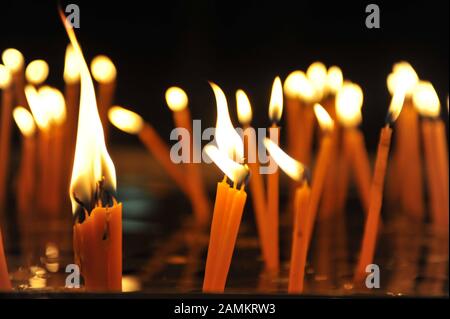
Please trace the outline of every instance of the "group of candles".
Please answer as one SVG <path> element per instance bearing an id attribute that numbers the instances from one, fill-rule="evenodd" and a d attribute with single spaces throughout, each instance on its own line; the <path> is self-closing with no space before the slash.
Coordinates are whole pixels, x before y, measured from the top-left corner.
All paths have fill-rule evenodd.
<path id="1" fill-rule="evenodd" d="M 385 177 L 388 171 L 389 195 L 400 202 L 404 211 L 423 223 L 425 214 L 425 194 L 430 204 L 431 220 L 437 231 L 448 232 L 448 155 L 445 124 L 440 118 L 440 101 L 431 83 L 420 81 L 414 69 L 406 61 L 396 64 L 387 82 L 392 98 L 387 114 L 385 126 L 381 130 L 373 171 L 360 127 L 362 120 L 363 91 L 357 84 L 345 80 L 339 66 L 327 68 L 320 62 L 313 63 L 306 71 L 293 71 L 283 82 L 277 76 L 273 83 L 268 112 L 271 125 L 263 143 L 269 155 L 268 167 L 273 169 L 263 175 L 257 138 L 251 125 L 252 111 L 250 100 L 243 90 L 236 91 L 238 118 L 244 133 L 238 133 L 230 118 L 226 96 L 217 84 L 210 83 L 217 105 L 217 118 L 214 143 L 206 145 L 203 152 L 224 172 L 223 180 L 217 184 L 215 201 L 212 206 L 203 183 L 199 161 L 194 158 L 202 146 L 189 141 L 193 130 L 187 95 L 181 88 L 171 87 L 166 92 L 166 100 L 184 148 L 189 150 L 187 163 L 176 164 L 171 160 L 169 147 L 150 124 L 134 112 L 119 106 L 112 106 L 115 85 L 116 69 L 108 57 L 100 56 L 94 59 L 89 70 L 73 30 L 61 15 L 71 43 L 67 48 L 64 75 L 66 89 L 64 93 L 45 84 L 49 69 L 44 60 L 33 61 L 24 69 L 24 57 L 15 49 L 4 50 L 2 57 L 4 65 L 0 65 L 0 88 L 2 92 L 0 143 L 0 208 L 5 209 L 12 119 L 22 132 L 22 150 L 17 182 L 17 206 L 20 214 L 29 214 L 36 200 L 41 212 L 53 216 L 64 210 L 64 198 L 70 198 L 74 215 L 73 240 L 76 261 L 80 266 L 87 290 L 121 291 L 122 266 L 122 206 L 116 197 L 116 172 L 106 148 L 108 123 L 139 138 L 191 202 L 197 224 L 204 226 L 211 222 L 209 243 L 203 285 L 203 292 L 224 292 L 247 197 L 247 182 L 250 189 L 262 258 L 266 269 L 276 277 L 280 270 L 279 237 L 279 168 L 292 179 L 290 204 L 293 213 L 292 226 L 293 231 L 288 292 L 301 293 L 304 289 L 305 268 L 316 221 L 342 217 L 350 182 L 354 180 L 365 216 L 365 224 L 358 264 L 354 274 L 354 285 L 360 285 L 366 275 L 366 266 L 373 262 L 379 228 Z M 11 289 L 2 240 L 0 232 L 0 289 Z M 388 161 L 393 126 L 397 118 L 394 156 Z M 317 155 L 313 154 L 316 125 L 319 138 Z M 286 130 L 279 126 L 285 103 Z M 286 152 L 280 146 L 280 136 L 286 132 Z M 97 82 L 96 90 L 91 75 Z"/>

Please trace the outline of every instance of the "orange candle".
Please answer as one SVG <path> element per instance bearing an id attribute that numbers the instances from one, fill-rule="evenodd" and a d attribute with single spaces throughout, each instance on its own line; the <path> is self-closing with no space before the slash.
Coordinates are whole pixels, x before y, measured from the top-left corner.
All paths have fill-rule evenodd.
<path id="1" fill-rule="evenodd" d="M 210 204 L 208 199 L 206 193 L 200 170 L 201 154 L 201 145 L 196 145 L 191 122 L 191 117 L 188 106 L 188 98 L 186 94 L 181 88 L 176 87 L 172 87 L 167 90 L 165 95 L 167 104 L 173 112 L 173 117 L 176 127 L 186 129 L 192 138 L 191 140 L 181 137 L 181 143 L 183 143 L 183 150 L 189 150 L 189 161 L 186 165 L 186 180 L 191 190 L 194 210 L 197 220 L 201 224 L 206 224 L 210 217 Z"/>
<path id="2" fill-rule="evenodd" d="M 2 60 L 5 66 L 9 69 L 11 73 L 13 86 L 12 86 L 14 98 L 14 104 L 26 107 L 28 106 L 27 101 L 25 97 L 24 90 L 25 83 L 24 68 L 24 57 L 21 52 L 14 48 L 10 48 L 5 50 L 2 54 Z"/>
<path id="3" fill-rule="evenodd" d="M 191 199 L 191 192 L 180 166 L 171 161 L 170 155 L 170 151 L 166 143 L 161 138 L 152 126 L 144 121 L 141 116 L 129 110 L 118 106 L 115 106 L 110 109 L 108 116 L 112 124 L 124 132 L 137 135 L 149 151 L 163 167 L 168 174 L 182 191 Z"/>
<path id="4" fill-rule="evenodd" d="M 269 170 L 267 178 L 267 237 L 269 253 L 268 265 L 267 266 L 270 271 L 278 272 L 279 266 L 279 173 L 277 163 L 269 156 Z M 269 118 L 273 124 L 269 130 L 270 138 L 275 144 L 279 145 L 279 135 L 280 129 L 277 124 L 281 117 L 283 106 L 283 97 L 281 79 L 277 76 L 273 83 L 273 84 L 269 108 Z"/>
<path id="5" fill-rule="evenodd" d="M 244 187 L 245 180 L 248 174 L 247 167 L 239 164 L 230 159 L 225 152 L 212 145 L 205 146 L 205 152 L 233 182 L 233 187 L 228 186 L 226 176 L 223 181 L 218 184 L 212 220 L 211 228 L 203 286 L 203 292 L 223 292 L 225 287 L 227 277 L 239 229 L 243 211 L 247 196 Z"/>
<path id="6" fill-rule="evenodd" d="M 427 186 L 430 199 L 432 221 L 437 228 L 441 228 L 448 232 L 449 215 L 448 178 L 448 148 L 446 138 L 445 126 L 443 122 L 439 117 L 440 113 L 440 104 L 439 99 L 435 90 L 431 83 L 422 81 L 415 87 L 413 98 L 414 103 L 419 112 L 424 118 L 422 121 L 422 131 L 424 144 L 427 175 Z"/>
<path id="7" fill-rule="evenodd" d="M 92 75 L 95 80 L 98 84 L 97 91 L 97 100 L 99 111 L 100 116 L 105 133 L 106 142 L 108 141 L 109 133 L 109 128 L 108 113 L 109 109 L 113 104 L 114 97 L 116 84 L 116 79 L 117 73 L 116 68 L 110 58 L 104 55 L 98 55 L 92 60 L 91 65 L 91 69 Z"/>
<path id="8" fill-rule="evenodd" d="M 0 231 L 0 291 L 8 291 L 12 289 L 11 283 L 9 277 L 9 276 L 6 259 L 3 244 L 1 228 Z"/>
<path id="9" fill-rule="evenodd" d="M 313 180 L 311 188 L 311 193 L 309 201 L 307 214 L 308 218 L 306 228 L 307 247 L 308 249 L 312 235 L 318 209 L 320 202 L 323 189 L 330 163 L 332 148 L 333 147 L 330 133 L 333 131 L 334 126 L 334 122 L 324 108 L 319 104 L 314 104 L 314 110 L 320 126 L 324 133 L 322 138 L 318 156 L 317 157 L 315 167 L 313 173 Z"/>
<path id="10" fill-rule="evenodd" d="M 257 228 L 262 256 L 266 266 L 269 265 L 268 247 L 266 230 L 267 216 L 265 191 L 263 177 L 260 172 L 260 168 L 258 155 L 257 138 L 255 130 L 250 125 L 252 118 L 252 111 L 249 99 L 243 90 L 238 90 L 236 94 L 237 110 L 239 122 L 243 126 L 244 130 L 243 134 L 244 138 L 244 156 L 252 177 L 249 181 L 253 207 Z"/>
<path id="11" fill-rule="evenodd" d="M 9 164 L 11 125 L 12 107 L 11 75 L 8 68 L 0 64 L 0 88 L 2 92 L 1 101 L 1 112 L 0 135 L 0 211 L 6 206 L 6 188 L 9 169 L 8 168 Z"/>
<path id="12" fill-rule="evenodd" d="M 70 187 L 70 195 L 74 217 L 74 245 L 75 259 L 80 267 L 81 273 L 85 281 L 85 290 L 102 291 L 122 291 L 122 206 L 115 197 L 116 185 L 116 174 L 114 165 L 107 151 L 101 122 L 97 107 L 94 85 L 86 62 L 71 25 L 67 21 L 61 10 L 60 15 L 80 65 L 81 90 L 76 147 Z"/>
<path id="13" fill-rule="evenodd" d="M 374 256 L 380 220 L 380 216 L 383 198 L 384 181 L 388 162 L 388 158 L 390 146 L 392 130 L 390 126 L 398 117 L 401 111 L 403 103 L 404 96 L 401 92 L 393 95 L 387 118 L 387 124 L 381 131 L 375 164 L 375 168 L 371 185 L 369 207 L 365 225 L 359 260 L 354 276 L 354 282 L 356 286 L 361 286 L 367 274 L 366 269 L 367 265 L 372 264 Z"/>

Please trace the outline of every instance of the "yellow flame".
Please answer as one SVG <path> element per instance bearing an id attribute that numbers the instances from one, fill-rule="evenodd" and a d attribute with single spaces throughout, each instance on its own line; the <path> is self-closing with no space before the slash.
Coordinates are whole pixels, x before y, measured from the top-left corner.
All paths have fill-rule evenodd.
<path id="1" fill-rule="evenodd" d="M 114 106 L 109 109 L 108 113 L 108 117 L 111 123 L 119 129 L 127 133 L 132 134 L 138 134 L 142 129 L 144 122 L 141 116 L 136 113 L 122 107 L 118 106 Z"/>
<path id="2" fill-rule="evenodd" d="M 237 107 L 238 119 L 241 125 L 249 125 L 252 119 L 252 110 L 251 105 L 249 99 L 247 95 L 243 90 L 240 89 L 236 91 L 236 99 Z"/>
<path id="3" fill-rule="evenodd" d="M 10 72 L 8 68 L 2 64 L 0 64 L 0 89 L 4 89 L 4 88 L 8 87 L 11 82 L 11 76 Z"/>
<path id="4" fill-rule="evenodd" d="M 327 111 L 320 104 L 316 103 L 314 106 L 314 109 L 315 115 L 317 119 L 322 130 L 327 131 L 332 130 L 334 126 L 334 122 Z"/>
<path id="5" fill-rule="evenodd" d="M 205 146 L 204 151 L 219 168 L 224 174 L 234 182 L 239 184 L 245 179 L 248 174 L 248 169 L 246 165 L 242 165 L 234 161 L 227 156 L 227 153 L 225 153 L 215 146 L 210 144 Z"/>
<path id="6" fill-rule="evenodd" d="M 32 136 L 35 132 L 35 123 L 32 115 L 28 110 L 21 106 L 17 106 L 13 111 L 13 116 L 16 123 L 19 129 L 24 136 L 28 137 Z"/>
<path id="7" fill-rule="evenodd" d="M 225 95 L 219 86 L 214 83 L 210 82 L 212 88 L 215 96 L 217 107 L 217 117 L 215 135 L 216 142 L 219 149 L 226 154 L 232 159 L 234 159 L 238 162 L 242 162 L 243 158 L 244 148 L 243 142 L 241 138 L 234 128 L 230 118 L 228 108 L 227 101 Z"/>
<path id="8" fill-rule="evenodd" d="M 35 60 L 29 63 L 25 71 L 25 76 L 28 82 L 32 84 L 37 85 L 42 83 L 47 79 L 49 72 L 49 67 L 46 61 L 39 59 L 40 60 Z"/>
<path id="9" fill-rule="evenodd" d="M 421 115 L 434 118 L 438 117 L 440 114 L 440 102 L 437 94 L 433 86 L 430 82 L 424 81 L 420 81 L 416 86 L 413 93 L 413 102 L 415 106 Z"/>
<path id="10" fill-rule="evenodd" d="M 300 181 L 304 175 L 305 169 L 304 165 L 299 162 L 291 157 L 287 154 L 275 143 L 269 138 L 264 138 L 264 144 L 270 155 L 274 159 L 277 164 L 288 176 L 297 181 Z"/>
<path id="11" fill-rule="evenodd" d="M 92 202 L 92 197 L 97 188 L 98 182 L 103 180 L 103 184 L 106 189 L 116 189 L 116 177 L 115 168 L 106 148 L 103 130 L 97 107 L 94 85 L 81 49 L 74 32 L 72 28 L 66 20 L 64 15 L 60 10 L 60 15 L 80 65 L 80 78 L 81 82 L 79 115 L 75 154 L 70 187 L 70 195 L 72 203 L 72 211 L 75 213 L 79 205 L 75 199 L 75 194 L 78 199 L 87 204 Z"/>
<path id="12" fill-rule="evenodd" d="M 51 113 L 49 107 L 43 102 L 39 93 L 33 85 L 27 85 L 25 88 L 25 93 L 27 101 L 29 105 L 35 121 L 39 129 L 45 131 L 49 128 L 51 117 Z"/>
<path id="13" fill-rule="evenodd" d="M 281 119 L 283 108 L 283 90 L 281 81 L 280 77 L 277 76 L 274 80 L 272 87 L 271 98 L 270 96 L 269 113 L 269 119 L 273 122 L 277 122 Z"/>
<path id="14" fill-rule="evenodd" d="M 165 94 L 166 102 L 168 106 L 171 110 L 175 112 L 180 111 L 186 108 L 188 104 L 188 97 L 184 90 L 178 87 L 169 87 L 171 88 L 167 89 Z"/>
<path id="15" fill-rule="evenodd" d="M 39 89 L 38 93 L 40 97 L 42 103 L 47 109 L 49 113 L 50 119 L 54 124 L 61 125 L 65 121 L 66 117 L 66 109 L 64 95 L 58 89 L 48 86 L 44 86 Z"/>
<path id="16" fill-rule="evenodd" d="M 321 62 L 313 62 L 308 68 L 306 73 L 308 78 L 317 92 L 321 96 L 323 95 L 326 87 L 327 81 L 327 69 L 325 65 Z"/>
<path id="17" fill-rule="evenodd" d="M 331 66 L 328 70 L 327 75 L 326 86 L 327 90 L 331 93 L 336 94 L 343 85 L 344 80 L 343 79 L 343 74 L 341 70 L 338 66 Z"/>
<path id="18" fill-rule="evenodd" d="M 80 78 L 80 63 L 71 44 L 68 44 L 66 48 L 65 56 L 64 75 L 64 80 L 65 82 L 70 84 L 78 82 Z"/>
<path id="19" fill-rule="evenodd" d="M 400 62 L 395 64 L 393 68 L 393 72 L 388 75 L 387 82 L 388 89 L 392 96 L 397 91 L 403 92 L 406 96 L 410 96 L 413 91 L 415 86 L 419 80 L 417 73 L 414 69 L 409 63 L 405 62 Z"/>
<path id="20" fill-rule="evenodd" d="M 317 93 L 314 87 L 307 77 L 303 71 L 297 70 L 298 71 L 291 72 L 286 79 L 283 86 L 284 92 L 288 97 L 293 98 L 299 98 L 311 103 L 313 101 L 317 98 Z"/>
<path id="21" fill-rule="evenodd" d="M 9 48 L 4 51 L 2 55 L 2 60 L 6 67 L 10 69 L 12 73 L 16 72 L 22 68 L 24 64 L 24 58 L 21 52 L 16 49 L 12 48 Z"/>
<path id="22" fill-rule="evenodd" d="M 359 85 L 354 83 L 346 82 L 342 87 L 337 93 L 336 98 L 336 114 L 339 120 L 343 125 L 348 126 L 356 126 L 361 123 L 362 118 L 361 113 L 361 109 L 363 101 L 363 94 L 362 90 Z"/>
<path id="23" fill-rule="evenodd" d="M 388 111 L 390 119 L 392 122 L 396 121 L 402 110 L 405 98 L 405 92 L 401 90 L 397 90 L 399 91 L 395 91 L 392 97 L 389 109 Z"/>
<path id="24" fill-rule="evenodd" d="M 116 76 L 116 69 L 113 63 L 110 58 L 104 55 L 98 55 L 92 60 L 91 65 L 91 71 L 94 78 L 97 82 L 104 83 L 109 83 L 115 80 Z"/>

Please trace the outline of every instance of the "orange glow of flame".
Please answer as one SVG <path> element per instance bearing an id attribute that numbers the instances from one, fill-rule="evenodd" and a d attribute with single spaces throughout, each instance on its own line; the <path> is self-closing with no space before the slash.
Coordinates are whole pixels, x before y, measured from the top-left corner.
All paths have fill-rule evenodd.
<path id="1" fill-rule="evenodd" d="M 322 130 L 326 131 L 330 131 L 333 130 L 334 126 L 334 122 L 327 111 L 320 104 L 316 103 L 314 106 L 314 109 L 315 115 L 317 119 Z"/>
<path id="2" fill-rule="evenodd" d="M 79 62 L 72 45 L 68 44 L 66 49 L 65 56 L 64 74 L 64 78 L 65 82 L 69 84 L 78 82 L 80 78 L 79 69 Z"/>
<path id="3" fill-rule="evenodd" d="M 314 87 L 303 71 L 297 70 L 298 71 L 291 72 L 286 79 L 284 83 L 283 89 L 285 94 L 290 98 L 298 98 L 302 99 L 307 102 L 312 102 L 318 98 L 317 94 L 318 94 Z"/>
<path id="4" fill-rule="evenodd" d="M 249 99 L 247 95 L 244 91 L 240 89 L 236 91 L 236 99 L 237 107 L 238 119 L 241 125 L 249 125 L 252 119 L 252 110 L 251 105 Z"/>
<path id="5" fill-rule="evenodd" d="M 239 185 L 243 181 L 244 181 L 248 174 L 248 169 L 246 165 L 242 165 L 234 161 L 228 157 L 228 155 L 215 146 L 210 144 L 205 146 L 204 151 L 226 176 Z"/>
<path id="6" fill-rule="evenodd" d="M 34 135 L 36 126 L 33 117 L 29 111 L 23 107 L 21 106 L 17 106 L 13 111 L 13 115 L 14 119 L 22 134 L 27 137 Z"/>
<path id="7" fill-rule="evenodd" d="M 3 89 L 9 86 L 11 82 L 11 75 L 9 69 L 5 66 L 1 64 L 0 65 L 0 89 Z"/>
<path id="8" fill-rule="evenodd" d="M 301 163 L 291 157 L 287 154 L 275 143 L 269 138 L 264 138 L 264 144 L 270 155 L 275 161 L 280 168 L 291 178 L 296 181 L 300 181 L 304 176 L 305 170 L 305 166 Z"/>
<path id="9" fill-rule="evenodd" d="M 361 113 L 361 109 L 363 101 L 363 94 L 362 90 L 358 85 L 354 83 L 346 82 L 337 93 L 336 98 L 336 113 L 337 117 L 341 123 L 345 126 L 356 126 L 360 123 L 362 118 Z"/>
<path id="10" fill-rule="evenodd" d="M 389 123 L 390 122 L 395 122 L 400 114 L 403 107 L 404 102 L 405 98 L 405 92 L 401 90 L 397 90 L 392 97 L 388 112 Z"/>
<path id="11" fill-rule="evenodd" d="M 215 96 L 217 107 L 217 117 L 215 134 L 215 138 L 217 145 L 221 152 L 228 154 L 229 158 L 237 161 L 242 163 L 244 155 L 244 147 L 243 142 L 241 138 L 234 128 L 230 118 L 228 108 L 227 101 L 225 95 L 219 86 L 214 83 L 210 82 L 212 88 Z"/>
<path id="12" fill-rule="evenodd" d="M 44 86 L 39 89 L 38 93 L 42 104 L 45 105 L 48 113 L 49 120 L 55 124 L 60 125 L 65 121 L 66 117 L 66 111 L 64 95 L 57 89 L 49 86 Z"/>
<path id="13" fill-rule="evenodd" d="M 119 129 L 127 133 L 132 134 L 137 134 L 143 129 L 144 122 L 141 116 L 134 112 L 119 106 L 114 106 L 109 109 L 108 113 L 108 117 L 111 123 Z"/>
<path id="14" fill-rule="evenodd" d="M 433 86 L 430 82 L 424 81 L 420 81 L 416 86 L 413 93 L 413 101 L 414 105 L 421 115 L 426 117 L 437 118 L 440 113 L 440 102 L 437 94 Z"/>
<path id="15" fill-rule="evenodd" d="M 98 182 L 103 181 L 104 188 L 109 189 L 116 190 L 116 174 L 114 165 L 106 149 L 104 134 L 97 106 L 94 85 L 86 62 L 83 55 L 82 50 L 77 40 L 74 32 L 71 26 L 67 21 L 62 11 L 60 11 L 60 15 L 63 22 L 78 61 L 79 61 L 80 81 L 81 86 L 80 91 L 80 103 L 75 155 L 70 186 L 70 195 L 72 203 L 72 210 L 74 214 L 79 206 L 75 197 L 83 203 L 91 203 L 94 199 L 93 197 L 98 187 Z"/>
<path id="16" fill-rule="evenodd" d="M 42 83 L 47 79 L 49 72 L 49 67 L 46 61 L 39 59 L 40 60 L 35 60 L 29 63 L 26 68 L 25 71 L 25 76 L 28 82 L 32 84 L 37 85 Z"/>
<path id="17" fill-rule="evenodd" d="M 25 88 L 25 93 L 27 101 L 29 105 L 35 121 L 39 129 L 46 132 L 49 128 L 51 120 L 51 115 L 50 110 L 47 104 L 43 103 L 43 101 L 39 93 L 33 85 L 27 85 Z"/>
<path id="18" fill-rule="evenodd" d="M 283 108 L 283 89 L 280 77 L 277 76 L 274 80 L 270 99 L 269 110 L 269 118 L 273 123 L 277 123 L 281 119 Z"/>
<path id="19" fill-rule="evenodd" d="M 186 108 L 188 104 L 188 97 L 184 90 L 178 87 L 169 87 L 171 88 L 167 89 L 165 94 L 166 102 L 168 106 L 171 110 L 175 112 L 180 111 Z"/>

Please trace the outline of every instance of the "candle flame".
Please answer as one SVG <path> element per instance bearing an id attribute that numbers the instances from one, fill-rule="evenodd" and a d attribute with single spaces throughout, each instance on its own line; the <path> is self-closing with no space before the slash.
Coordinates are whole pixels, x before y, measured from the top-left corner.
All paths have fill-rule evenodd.
<path id="1" fill-rule="evenodd" d="M 248 175 L 249 170 L 246 165 L 242 165 L 234 161 L 227 156 L 227 153 L 225 153 L 215 146 L 210 144 L 209 144 L 204 147 L 204 151 L 219 168 L 224 174 L 234 182 L 238 184 L 242 183 Z"/>
<path id="2" fill-rule="evenodd" d="M 111 123 L 119 129 L 127 133 L 132 134 L 138 134 L 142 129 L 144 122 L 141 116 L 136 113 L 122 107 L 118 106 L 114 106 L 109 109 L 108 113 L 108 117 Z"/>
<path id="3" fill-rule="evenodd" d="M 264 138 L 264 144 L 270 155 L 281 169 L 291 178 L 296 181 L 300 181 L 304 177 L 305 171 L 305 166 L 301 163 L 291 157 L 287 154 L 275 143 L 269 138 Z"/>
<path id="4" fill-rule="evenodd" d="M 326 86 L 327 90 L 331 93 L 336 94 L 343 85 L 344 80 L 343 79 L 343 74 L 341 69 L 337 66 L 331 66 L 328 70 L 327 75 Z"/>
<path id="5" fill-rule="evenodd" d="M 322 98 L 323 95 L 326 87 L 327 81 L 327 69 L 325 65 L 321 62 L 313 62 L 308 68 L 306 73 L 308 78 L 312 84 L 315 89 Z"/>
<path id="6" fill-rule="evenodd" d="M 272 123 L 277 123 L 281 119 L 283 108 L 283 90 L 281 81 L 280 77 L 277 76 L 274 80 L 272 87 L 272 90 L 270 99 L 269 110 L 269 119 L 270 119 Z"/>
<path id="7" fill-rule="evenodd" d="M 28 82 L 35 85 L 38 85 L 42 83 L 47 79 L 49 72 L 49 67 L 46 61 L 39 59 L 31 62 L 30 62 L 26 68 L 25 72 L 25 76 Z"/>
<path id="8" fill-rule="evenodd" d="M 13 74 L 22 68 L 24 64 L 24 58 L 21 52 L 16 49 L 12 48 L 10 48 L 3 51 L 2 56 L 2 60 L 5 66 L 9 68 Z"/>
<path id="9" fill-rule="evenodd" d="M 19 129 L 24 136 L 29 137 L 33 135 L 34 135 L 36 127 L 34 120 L 32 115 L 28 110 L 21 106 L 17 106 L 13 111 L 13 117 Z"/>
<path id="10" fill-rule="evenodd" d="M 317 119 L 322 130 L 326 131 L 330 131 L 333 130 L 334 125 L 334 121 L 332 119 L 329 114 L 322 105 L 321 105 L 317 103 L 314 105 L 314 109 L 315 115 Z"/>
<path id="11" fill-rule="evenodd" d="M 35 121 L 39 129 L 44 131 L 48 130 L 50 123 L 50 111 L 47 105 L 43 102 L 39 93 L 33 85 L 27 85 L 25 88 L 25 92 L 26 98 L 32 113 Z"/>
<path id="12" fill-rule="evenodd" d="M 284 92 L 289 98 L 299 98 L 304 100 L 308 102 L 311 102 L 317 98 L 317 93 L 314 87 L 308 79 L 303 71 L 297 70 L 298 71 L 291 72 L 286 79 L 283 86 Z"/>
<path id="13" fill-rule="evenodd" d="M 236 91 L 236 99 L 237 107 L 238 119 L 241 125 L 249 125 L 252 119 L 252 110 L 251 105 L 249 99 L 247 95 L 243 90 L 240 89 Z"/>
<path id="14" fill-rule="evenodd" d="M 420 114 L 427 117 L 436 118 L 440 115 L 440 102 L 437 94 L 433 86 L 430 82 L 424 81 L 420 81 L 416 86 L 413 93 L 413 101 L 414 105 Z"/>
<path id="15" fill-rule="evenodd" d="M 48 113 L 49 120 L 58 125 L 61 125 L 65 121 L 66 117 L 66 109 L 64 95 L 58 89 L 48 86 L 42 86 L 38 91 L 38 92 L 42 105 L 45 105 Z"/>
<path id="16" fill-rule="evenodd" d="M 92 60 L 91 65 L 91 69 L 92 75 L 97 82 L 102 83 L 110 83 L 115 80 L 117 74 L 116 69 L 113 63 L 110 58 L 104 55 L 98 55 Z"/>
<path id="17" fill-rule="evenodd" d="M 401 90 L 397 90 L 399 91 L 395 91 L 393 96 L 392 97 L 389 109 L 388 111 L 387 120 L 386 122 L 391 123 L 395 122 L 400 114 L 403 107 L 404 102 L 405 98 L 405 92 Z"/>
<path id="18" fill-rule="evenodd" d="M 361 123 L 362 116 L 361 115 L 361 109 L 363 101 L 363 94 L 362 90 L 358 84 L 346 82 L 342 87 L 337 93 L 336 98 L 336 113 L 337 117 L 341 123 L 345 126 L 356 126 Z"/>
<path id="19" fill-rule="evenodd" d="M 419 80 L 418 76 L 416 72 L 412 66 L 408 63 L 403 61 L 395 64 L 393 68 L 393 72 L 388 75 L 387 82 L 388 89 L 392 96 L 396 91 L 400 91 L 407 96 L 411 96 L 415 86 Z"/>
<path id="20" fill-rule="evenodd" d="M 68 43 L 65 54 L 64 76 L 64 81 L 69 84 L 78 82 L 80 77 L 80 65 L 79 67 L 80 62 L 79 61 L 72 45 Z"/>
<path id="21" fill-rule="evenodd" d="M 8 68 L 2 64 L 0 64 L 0 89 L 4 89 L 4 88 L 8 87 L 11 82 L 11 74 Z"/>
<path id="22" fill-rule="evenodd" d="M 106 148 L 103 130 L 97 107 L 94 85 L 86 62 L 83 55 L 82 50 L 76 38 L 74 31 L 61 10 L 60 15 L 75 53 L 80 64 L 80 78 L 81 82 L 79 115 L 75 154 L 70 187 L 70 195 L 72 203 L 72 212 L 75 214 L 79 208 L 94 207 L 98 205 L 96 196 L 98 196 L 99 184 L 100 182 L 104 190 L 116 191 L 116 177 L 115 168 Z"/>
<path id="23" fill-rule="evenodd" d="M 234 159 L 238 162 L 242 162 L 244 155 L 244 147 L 243 142 L 241 138 L 234 128 L 230 118 L 228 108 L 227 101 L 225 95 L 219 86 L 214 83 L 210 82 L 212 88 L 215 96 L 217 107 L 217 119 L 216 124 L 215 137 L 217 145 L 221 152 L 228 154 L 229 158 Z"/>
<path id="24" fill-rule="evenodd" d="M 167 89 L 165 94 L 166 102 L 168 106 L 171 110 L 175 112 L 180 111 L 186 108 L 188 104 L 188 97 L 184 90 L 178 87 L 169 87 L 171 88 Z"/>

